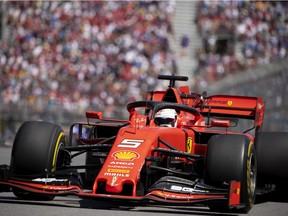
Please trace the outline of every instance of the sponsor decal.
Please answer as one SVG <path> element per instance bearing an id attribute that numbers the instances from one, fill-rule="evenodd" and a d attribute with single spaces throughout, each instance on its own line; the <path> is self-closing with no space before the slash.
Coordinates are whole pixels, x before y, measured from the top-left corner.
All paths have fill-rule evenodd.
<path id="1" fill-rule="evenodd" d="M 193 140 L 190 136 L 189 138 L 188 136 L 186 144 L 186 149 L 187 153 L 191 153 L 193 144 Z"/>
<path id="2" fill-rule="evenodd" d="M 143 117 L 139 119 L 137 117 L 136 122 L 138 123 L 142 122 L 146 122 L 146 118 Z"/>
<path id="3" fill-rule="evenodd" d="M 31 181 L 38 182 L 46 183 L 55 182 L 66 182 L 69 180 L 67 179 L 63 179 L 49 178 L 36 178 L 38 179 L 34 179 Z"/>
<path id="4" fill-rule="evenodd" d="M 108 166 L 108 168 L 121 169 L 131 169 L 129 170 L 133 169 L 134 165 L 134 163 L 133 162 L 117 161 L 112 161 Z"/>
<path id="5" fill-rule="evenodd" d="M 229 100 L 230 101 L 225 100 L 221 101 L 223 100 L 216 100 L 208 99 L 206 102 L 207 105 L 214 105 L 212 104 L 217 105 L 227 105 L 231 106 L 233 103 L 233 101 Z"/>
<path id="6" fill-rule="evenodd" d="M 128 148 L 137 148 L 145 141 L 143 140 L 128 139 L 124 139 L 121 143 L 117 145 L 117 147 Z"/>
<path id="7" fill-rule="evenodd" d="M 139 158 L 139 154 L 137 152 L 131 151 L 116 151 L 118 152 L 115 152 L 111 155 L 117 160 L 122 160 L 133 161 L 135 159 Z"/>
<path id="8" fill-rule="evenodd" d="M 160 192 L 159 194 L 158 192 L 158 195 L 163 196 L 166 198 L 176 199 L 180 199 L 184 200 L 182 199 L 187 199 L 189 200 L 194 198 L 194 196 L 192 195 L 188 195 L 180 194 L 182 195 L 170 194 Z"/>
<path id="9" fill-rule="evenodd" d="M 133 169 L 133 167 L 125 166 L 112 165 L 108 165 L 109 168 L 120 169 Z"/>
<path id="10" fill-rule="evenodd" d="M 105 171 L 104 176 L 109 176 L 116 177 L 114 176 L 119 177 L 129 177 L 130 175 L 130 174 L 116 173 L 112 173 L 106 172 Z"/>
<path id="11" fill-rule="evenodd" d="M 225 105 L 229 103 L 229 101 L 224 101 L 218 100 L 220 101 L 216 100 L 208 99 L 206 102 L 207 106 L 208 105 L 216 104 Z M 231 103 L 232 105 L 232 101 L 230 101 Z"/>
<path id="12" fill-rule="evenodd" d="M 118 169 L 108 169 L 107 172 L 116 173 L 123 173 L 127 174 L 130 173 L 130 170 Z"/>
<path id="13" fill-rule="evenodd" d="M 117 176 L 114 176 L 112 177 L 111 186 L 114 186 L 117 180 Z"/>
<path id="14" fill-rule="evenodd" d="M 172 185 L 170 189 L 174 191 L 186 192 L 193 193 L 205 193 L 208 191 L 202 190 L 198 190 L 193 188 L 185 187 L 180 186 Z"/>
<path id="15" fill-rule="evenodd" d="M 109 163 L 112 165 L 117 165 L 130 166 L 134 166 L 134 162 L 127 162 L 117 161 L 113 161 Z"/>

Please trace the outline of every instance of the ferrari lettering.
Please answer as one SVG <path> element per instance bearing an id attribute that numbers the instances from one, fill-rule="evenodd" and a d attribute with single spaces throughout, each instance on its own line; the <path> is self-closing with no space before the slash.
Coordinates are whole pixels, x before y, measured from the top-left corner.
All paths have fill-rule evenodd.
<path id="1" fill-rule="evenodd" d="M 145 140 L 140 140 L 128 139 L 124 139 L 121 143 L 117 145 L 117 147 L 128 148 L 138 148 L 144 141 Z"/>
<path id="2" fill-rule="evenodd" d="M 225 101 L 215 100 L 209 99 L 206 101 L 207 105 L 218 104 L 225 105 L 229 103 L 231 103 L 230 106 L 232 103 L 232 101 L 228 102 L 230 101 Z"/>

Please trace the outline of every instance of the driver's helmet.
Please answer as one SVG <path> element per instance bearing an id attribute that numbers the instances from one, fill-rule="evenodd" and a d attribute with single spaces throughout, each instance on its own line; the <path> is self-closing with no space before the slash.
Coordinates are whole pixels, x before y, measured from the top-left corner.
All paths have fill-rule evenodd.
<path id="1" fill-rule="evenodd" d="M 176 127 L 177 123 L 177 112 L 173 109 L 163 109 L 159 111 L 155 114 L 154 122 L 157 126 L 168 127 Z"/>

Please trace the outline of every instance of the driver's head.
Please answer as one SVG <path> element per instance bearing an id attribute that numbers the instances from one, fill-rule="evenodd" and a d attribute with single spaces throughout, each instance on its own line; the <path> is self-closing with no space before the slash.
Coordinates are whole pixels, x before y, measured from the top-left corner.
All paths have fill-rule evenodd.
<path id="1" fill-rule="evenodd" d="M 154 121 L 156 125 L 166 127 L 176 127 L 177 123 L 177 114 L 175 110 L 173 109 L 163 109 L 159 111 L 158 111 L 155 116 Z"/>

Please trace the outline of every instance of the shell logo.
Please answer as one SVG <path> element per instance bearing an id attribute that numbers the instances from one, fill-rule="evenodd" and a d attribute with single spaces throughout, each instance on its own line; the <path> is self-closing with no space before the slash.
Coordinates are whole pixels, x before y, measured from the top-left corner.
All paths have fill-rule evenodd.
<path id="1" fill-rule="evenodd" d="M 234 103 L 232 101 L 228 101 L 228 105 L 230 106 Z"/>
<path id="2" fill-rule="evenodd" d="M 112 154 L 112 155 L 115 159 L 120 160 L 127 160 L 131 161 L 135 159 L 139 158 L 139 154 L 133 151 L 118 151 Z"/>

